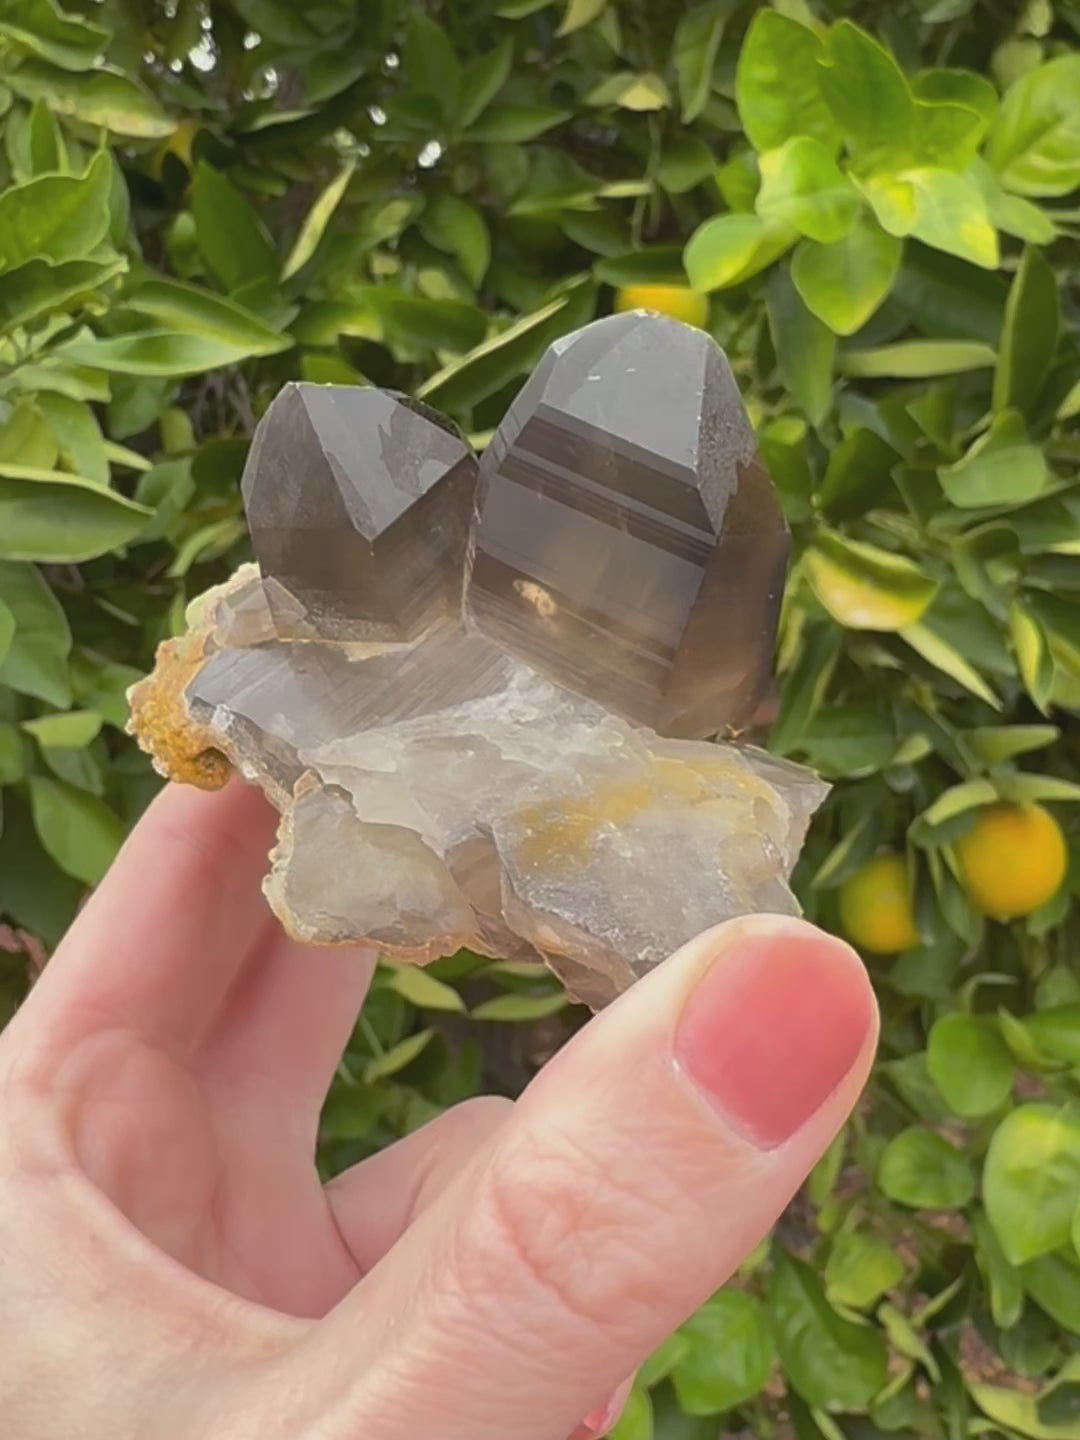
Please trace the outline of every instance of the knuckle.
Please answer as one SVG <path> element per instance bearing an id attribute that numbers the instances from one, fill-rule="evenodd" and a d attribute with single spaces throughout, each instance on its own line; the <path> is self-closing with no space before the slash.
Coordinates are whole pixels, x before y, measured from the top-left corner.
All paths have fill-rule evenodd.
<path id="1" fill-rule="evenodd" d="M 475 1228 L 485 1252 L 480 1262 L 494 1269 L 491 1285 L 505 1296 L 508 1286 L 526 1290 L 530 1309 L 538 1303 L 571 1335 L 585 1331 L 615 1340 L 633 1333 L 664 1287 L 663 1268 L 650 1241 L 664 1218 L 655 1183 L 645 1187 L 628 1166 L 602 1162 L 564 1133 L 530 1131 L 488 1168 L 478 1192 L 479 1225 Z"/>

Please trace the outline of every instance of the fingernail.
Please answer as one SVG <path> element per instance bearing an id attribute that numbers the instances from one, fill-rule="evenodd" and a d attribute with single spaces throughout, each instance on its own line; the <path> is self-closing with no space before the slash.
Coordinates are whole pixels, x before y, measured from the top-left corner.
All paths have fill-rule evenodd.
<path id="1" fill-rule="evenodd" d="M 846 945 L 808 926 L 796 924 L 745 932 L 727 942 L 693 990 L 676 1030 L 675 1057 L 678 1065 L 733 1127 L 758 1148 L 769 1151 L 792 1137 L 829 1098 L 854 1065 L 875 1022 L 875 1004 L 864 970 Z"/>
<path id="2" fill-rule="evenodd" d="M 633 1385 L 633 1376 L 620 1386 L 604 1404 L 596 1408 L 575 1430 L 569 1440 L 598 1440 L 609 1432 L 619 1420 Z"/>

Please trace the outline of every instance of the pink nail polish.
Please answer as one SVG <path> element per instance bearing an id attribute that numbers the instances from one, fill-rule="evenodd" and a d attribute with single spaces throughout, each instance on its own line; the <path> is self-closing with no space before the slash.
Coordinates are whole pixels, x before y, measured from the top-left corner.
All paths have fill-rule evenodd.
<path id="1" fill-rule="evenodd" d="M 721 1114 L 761 1150 L 772 1149 L 790 1139 L 825 1102 L 853 1067 L 875 1023 L 875 1005 L 868 979 L 852 953 L 844 944 L 810 927 L 780 927 L 774 932 L 750 933 L 732 943 L 717 956 L 692 993 L 677 1028 L 674 1054 L 680 1066 Z"/>

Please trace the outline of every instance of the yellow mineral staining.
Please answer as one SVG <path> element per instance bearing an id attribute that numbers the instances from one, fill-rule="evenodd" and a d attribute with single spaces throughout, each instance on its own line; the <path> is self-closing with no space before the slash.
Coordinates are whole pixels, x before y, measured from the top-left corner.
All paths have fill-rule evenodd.
<path id="1" fill-rule="evenodd" d="M 587 795 L 562 795 L 524 807 L 517 817 L 528 835 L 519 850 L 523 864 L 568 867 L 586 861 L 593 837 L 603 829 L 625 825 L 650 808 L 670 805 L 715 806 L 720 812 L 730 807 L 733 790 L 745 803 L 772 793 L 760 778 L 731 764 L 730 759 L 695 759 L 693 763 L 662 756 L 650 757 L 647 776 L 631 783 L 621 779 L 604 782 Z"/>
<path id="2" fill-rule="evenodd" d="M 227 758 L 215 745 L 212 733 L 192 720 L 183 701 L 184 692 L 204 660 L 205 632 L 196 630 L 159 646 L 154 671 L 130 689 L 128 696 L 131 712 L 128 728 L 152 759 L 156 770 L 169 779 L 208 790 L 219 789 L 227 782 L 232 768 Z"/>

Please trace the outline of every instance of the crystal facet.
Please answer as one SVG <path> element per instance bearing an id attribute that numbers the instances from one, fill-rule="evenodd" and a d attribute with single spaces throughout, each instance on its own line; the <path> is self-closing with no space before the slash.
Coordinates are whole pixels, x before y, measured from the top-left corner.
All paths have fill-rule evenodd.
<path id="1" fill-rule="evenodd" d="M 554 346 L 513 407 L 486 458 L 464 624 L 465 539 L 474 482 L 472 454 L 452 432 L 397 397 L 374 391 L 287 386 L 258 431 L 244 485 L 260 568 L 251 565 L 189 607 L 187 634 L 162 646 L 155 672 L 132 691 L 133 728 L 163 773 L 208 786 L 223 783 L 229 762 L 261 787 L 283 815 L 265 893 L 287 929 L 300 940 L 328 944 L 364 939 L 405 960 L 426 961 L 464 946 L 494 957 L 546 961 L 578 998 L 599 1007 L 703 927 L 752 910 L 795 911 L 786 881 L 825 787 L 808 771 L 745 746 L 689 740 L 745 718 L 767 668 L 786 533 L 725 360 L 707 336 L 640 313 L 592 325 Z"/>
<path id="2" fill-rule="evenodd" d="M 482 460 L 466 602 L 467 623 L 570 688 L 666 735 L 702 737 L 748 722 L 767 680 L 789 536 L 727 361 L 708 335 L 674 321 L 635 312 L 595 323 L 555 343 L 512 405 Z"/>
<path id="3" fill-rule="evenodd" d="M 273 401 L 255 432 L 243 480 L 243 494 L 253 541 L 277 633 L 281 638 L 342 640 L 409 639 L 458 609 L 462 567 L 475 483 L 476 457 L 448 425 L 436 423 L 424 407 L 378 389 L 306 384 L 288 384 Z"/>

